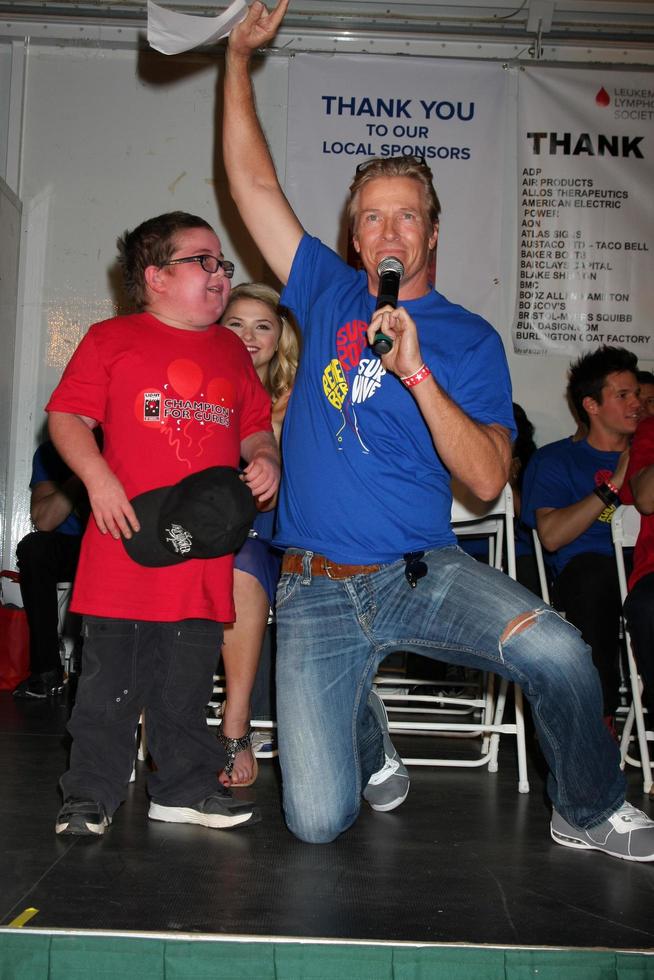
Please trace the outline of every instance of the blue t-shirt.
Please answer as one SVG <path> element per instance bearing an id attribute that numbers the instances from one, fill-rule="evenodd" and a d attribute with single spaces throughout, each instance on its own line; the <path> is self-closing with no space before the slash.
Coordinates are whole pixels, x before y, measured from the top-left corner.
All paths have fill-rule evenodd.
<path id="1" fill-rule="evenodd" d="M 536 527 L 536 510 L 545 507 L 560 509 L 576 503 L 593 491 L 594 487 L 610 479 L 618 464 L 620 453 L 597 450 L 590 446 L 586 440 L 574 442 L 569 437 L 539 449 L 532 457 L 526 469 L 523 482 L 521 519 L 530 527 Z M 610 522 L 614 510 L 606 507 L 589 528 L 577 538 L 547 557 L 556 575 L 560 574 L 570 560 L 578 554 L 591 553 L 613 556 L 614 552 L 611 535 Z"/>
<path id="2" fill-rule="evenodd" d="M 29 487 L 33 489 L 38 483 L 46 482 L 63 483 L 72 476 L 72 472 L 59 455 L 51 441 L 46 441 L 38 447 L 33 457 L 32 474 Z M 59 533 L 74 535 L 81 535 L 83 531 L 82 523 L 76 512 L 72 511 L 69 515 L 55 530 Z"/>
<path id="3" fill-rule="evenodd" d="M 456 541 L 450 525 L 451 500 L 450 475 L 438 457 L 428 429 L 411 394 L 394 375 L 386 372 L 378 356 L 367 346 L 366 329 L 376 305 L 376 297 L 369 294 L 366 273 L 355 271 L 318 240 L 305 235 L 298 248 L 282 301 L 294 311 L 303 332 L 302 358 L 285 420 L 282 445 L 283 473 L 275 544 L 306 549 L 344 563 L 394 562 L 406 552 L 450 545 Z M 403 304 L 418 326 L 422 355 L 438 382 L 464 411 L 481 423 L 499 423 L 514 433 L 511 388 L 505 355 L 499 336 L 485 320 L 451 303 L 435 291 Z"/>

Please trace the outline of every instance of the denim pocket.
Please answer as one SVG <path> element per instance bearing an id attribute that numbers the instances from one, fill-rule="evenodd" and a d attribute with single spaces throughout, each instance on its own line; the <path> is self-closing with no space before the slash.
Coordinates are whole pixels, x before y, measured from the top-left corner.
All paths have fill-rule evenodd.
<path id="1" fill-rule="evenodd" d="M 278 583 L 276 594 L 275 608 L 280 609 L 284 604 L 290 600 L 299 587 L 301 580 L 301 575 L 297 573 L 283 572 Z"/>

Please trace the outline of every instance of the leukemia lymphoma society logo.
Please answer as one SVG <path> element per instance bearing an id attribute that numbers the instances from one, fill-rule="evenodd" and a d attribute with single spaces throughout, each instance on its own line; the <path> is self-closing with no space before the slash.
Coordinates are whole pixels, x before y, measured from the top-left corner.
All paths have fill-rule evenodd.
<path id="1" fill-rule="evenodd" d="M 595 104 L 602 109 L 612 107 L 612 118 L 641 122 L 651 122 L 654 117 L 654 88 L 641 86 L 635 85 L 619 86 L 612 87 L 610 92 L 602 85 L 595 95 Z"/>

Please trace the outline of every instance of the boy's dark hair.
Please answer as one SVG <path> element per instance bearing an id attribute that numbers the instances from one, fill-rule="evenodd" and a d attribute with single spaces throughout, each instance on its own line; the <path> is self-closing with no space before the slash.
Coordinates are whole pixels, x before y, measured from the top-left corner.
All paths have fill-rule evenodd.
<path id="1" fill-rule="evenodd" d="M 583 406 L 583 400 L 589 396 L 598 404 L 602 404 L 602 392 L 609 374 L 627 371 L 637 374 L 637 356 L 624 348 L 604 345 L 596 351 L 583 355 L 570 366 L 567 390 L 568 399 L 578 417 L 588 427 L 590 423 L 589 417 Z"/>
<path id="2" fill-rule="evenodd" d="M 125 291 L 132 302 L 139 311 L 146 305 L 147 297 L 144 270 L 151 265 L 160 267 L 172 257 L 176 247 L 175 236 L 181 231 L 196 228 L 205 228 L 213 232 L 211 225 L 200 217 L 181 211 L 174 211 L 144 221 L 131 232 L 127 231 L 117 240 L 118 260 L 122 272 Z"/>
<path id="3" fill-rule="evenodd" d="M 646 370 L 638 370 L 636 373 L 637 380 L 639 384 L 647 384 L 654 385 L 654 373 L 650 371 Z"/>

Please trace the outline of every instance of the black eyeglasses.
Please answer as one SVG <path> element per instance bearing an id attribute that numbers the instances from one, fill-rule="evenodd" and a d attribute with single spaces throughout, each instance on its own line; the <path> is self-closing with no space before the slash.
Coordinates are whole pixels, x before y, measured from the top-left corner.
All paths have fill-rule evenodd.
<path id="1" fill-rule="evenodd" d="M 424 551 L 408 553 L 403 555 L 405 566 L 404 572 L 406 580 L 411 588 L 415 588 L 419 580 L 427 575 L 428 571 L 428 564 L 422 560 L 424 556 Z"/>
<path id="2" fill-rule="evenodd" d="M 235 266 L 230 260 L 221 259 L 209 254 L 204 254 L 170 260 L 161 264 L 164 266 L 189 263 L 194 262 L 198 262 L 204 271 L 210 274 L 214 274 L 221 268 L 226 278 L 230 279 L 234 276 Z"/>
<path id="3" fill-rule="evenodd" d="M 375 164 L 386 161 L 393 162 L 405 161 L 411 164 L 426 170 L 431 174 L 431 169 L 423 157 L 410 154 L 382 157 L 376 157 L 365 160 L 358 164 L 356 168 L 356 173 L 358 174 L 363 172 Z"/>

